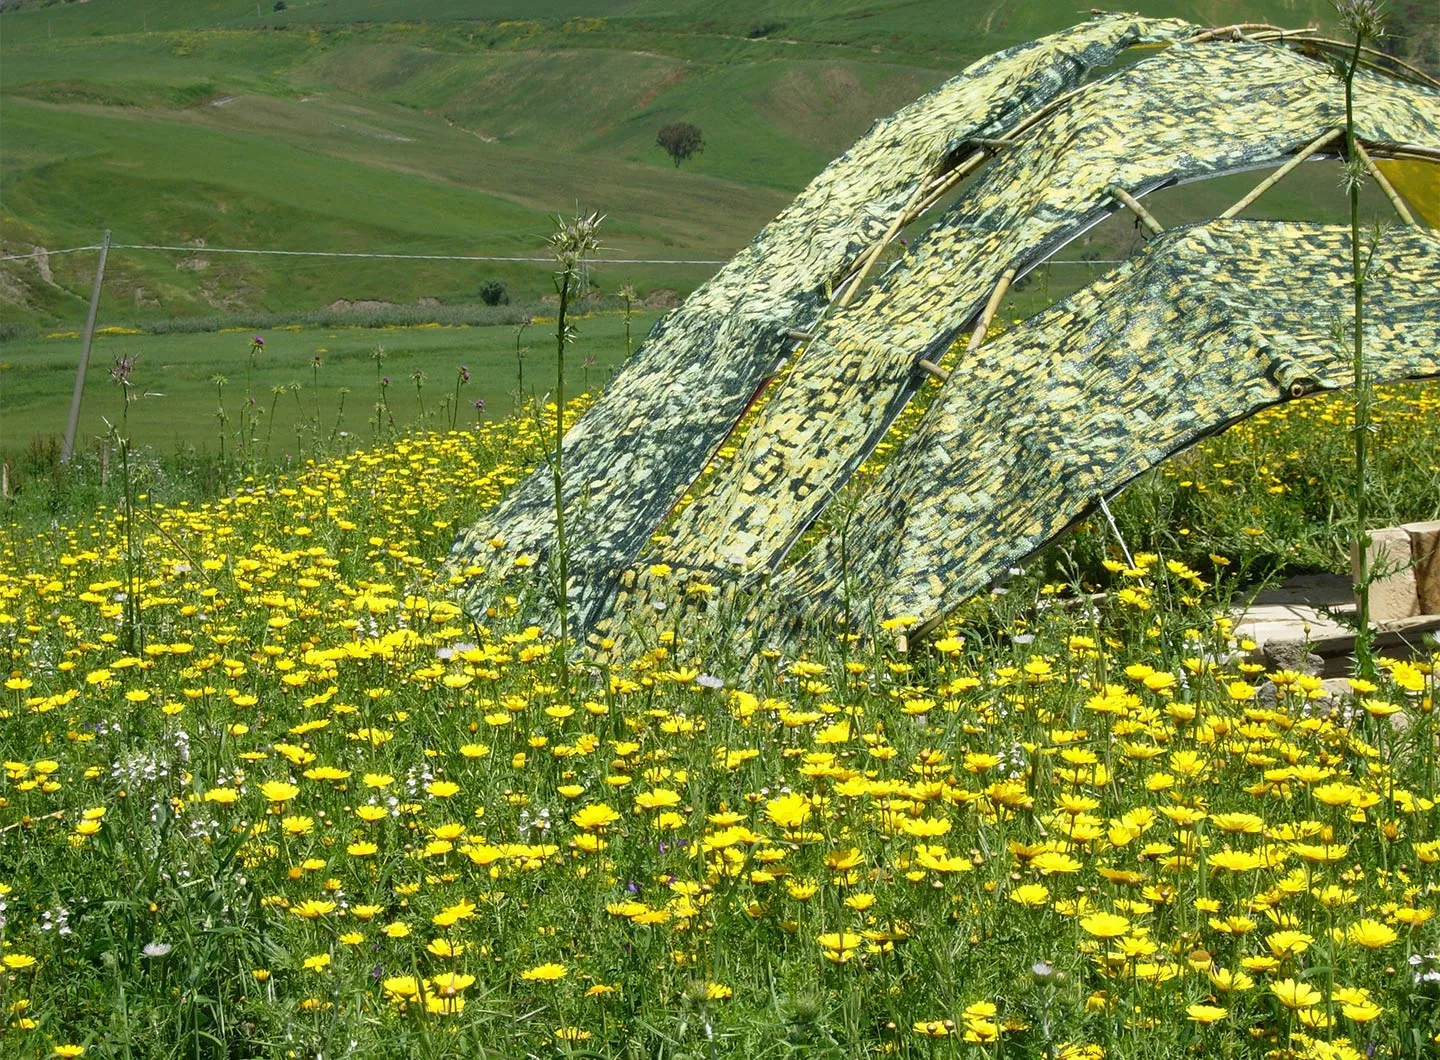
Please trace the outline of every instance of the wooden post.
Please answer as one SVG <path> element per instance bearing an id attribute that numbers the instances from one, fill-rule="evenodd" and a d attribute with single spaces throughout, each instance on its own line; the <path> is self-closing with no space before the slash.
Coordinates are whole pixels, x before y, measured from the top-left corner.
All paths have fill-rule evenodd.
<path id="1" fill-rule="evenodd" d="M 1342 130 L 1338 129 L 1328 130 L 1303 148 L 1272 174 L 1255 187 L 1250 193 L 1219 215 L 1219 219 L 1229 219 L 1236 216 L 1303 162 L 1342 135 Z"/>
<path id="2" fill-rule="evenodd" d="M 983 344 L 984 338 L 1002 300 L 1017 272 L 1017 267 L 1012 266 L 1002 274 L 993 291 L 970 338 L 967 348 L 967 353 L 973 352 Z"/>
<path id="3" fill-rule="evenodd" d="M 910 219 L 910 210 L 921 195 L 925 183 L 921 181 L 892 221 L 884 234 L 862 258 L 853 278 L 836 302 L 837 307 L 844 307 L 854 296 L 883 251 Z"/>
<path id="4" fill-rule="evenodd" d="M 67 464 L 72 457 L 92 341 L 111 233 L 106 229 L 103 237 L 82 342 L 82 347 L 60 460 Z"/>
<path id="5" fill-rule="evenodd" d="M 1141 203 L 1126 191 L 1113 184 L 1108 190 L 1111 196 L 1131 210 L 1150 233 L 1157 236 L 1163 233 L 1163 228 Z"/>
<path id="6" fill-rule="evenodd" d="M 1416 222 L 1413 216 L 1395 189 L 1379 169 L 1362 144 L 1356 139 L 1355 144 L 1356 150 L 1367 171 L 1387 197 L 1402 219 L 1407 225 L 1414 226 Z"/>
<path id="7" fill-rule="evenodd" d="M 8 459 L 0 463 L 0 497 L 7 500 L 10 498 L 9 475 L 10 466 Z"/>
<path id="8" fill-rule="evenodd" d="M 939 365 L 927 359 L 921 359 L 918 363 L 918 367 L 923 371 L 942 383 L 947 382 L 951 376 L 950 372 Z"/>

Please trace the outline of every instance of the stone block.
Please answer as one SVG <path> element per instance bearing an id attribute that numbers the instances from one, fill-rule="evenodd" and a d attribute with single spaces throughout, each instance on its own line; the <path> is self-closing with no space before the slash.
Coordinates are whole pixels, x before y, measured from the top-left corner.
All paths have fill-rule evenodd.
<path id="1" fill-rule="evenodd" d="M 1404 524 L 1401 528 L 1409 535 L 1417 585 L 1417 594 L 1421 615 L 1440 614 L 1440 520 Z"/>
<path id="2" fill-rule="evenodd" d="M 1412 617 L 1421 613 L 1409 532 L 1397 527 L 1370 530 L 1371 546 L 1366 568 L 1372 573 L 1370 592 L 1370 621 L 1381 622 Z M 1359 581 L 1359 550 L 1352 546 L 1352 575 Z M 1376 570 L 1386 572 L 1381 577 L 1373 577 Z"/>

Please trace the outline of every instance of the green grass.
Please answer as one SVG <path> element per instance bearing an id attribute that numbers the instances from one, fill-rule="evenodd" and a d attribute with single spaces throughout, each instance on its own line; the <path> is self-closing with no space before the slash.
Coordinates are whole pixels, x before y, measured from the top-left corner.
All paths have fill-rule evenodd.
<path id="1" fill-rule="evenodd" d="M 0 548 L 6 678 L 0 691 L 0 887 L 6 946 L 0 976 L 7 1056 L 167 1060 L 347 1056 L 360 1060 L 543 1057 L 979 1060 L 997 1057 L 1280 1060 L 1426 1056 L 1440 1040 L 1433 973 L 1440 940 L 1435 705 L 1440 654 L 1385 665 L 1375 682 L 1326 692 L 1317 677 L 1273 670 L 1233 633 L 1226 605 L 1255 552 L 1186 567 L 1163 536 L 1130 538 L 1138 566 L 1127 570 L 1100 526 L 1082 527 L 1069 549 L 1110 559 L 1100 600 L 1036 567 L 904 655 L 886 634 L 856 643 L 827 628 L 755 658 L 737 649 L 731 600 L 634 617 L 627 660 L 582 655 L 561 701 L 555 644 L 534 628 L 526 581 L 474 623 L 448 601 L 455 583 L 440 565 L 452 536 L 538 460 L 544 432 L 514 419 L 463 432 L 417 434 L 286 474 L 263 467 L 214 504 L 162 492 L 166 478 L 146 464 L 129 535 L 112 480 L 83 517 L 55 522 L 31 507 Z M 1344 465 L 1308 462 L 1290 447 L 1344 448 L 1348 429 L 1334 399 L 1308 399 L 1266 415 L 1146 490 L 1216 497 L 1282 522 L 1304 491 L 1271 489 L 1313 472 L 1305 491 L 1343 493 Z M 1382 450 L 1434 450 L 1434 387 L 1397 389 Z M 487 574 L 516 569 L 499 548 Z"/>
<path id="2" fill-rule="evenodd" d="M 58 5 L 23 3 L 0 14 L 0 120 L 5 128 L 0 244 L 11 251 L 90 244 L 109 226 L 119 243 L 205 241 L 216 246 L 497 254 L 535 250 L 549 231 L 549 215 L 583 207 L 605 211 L 611 256 L 727 258 L 780 209 L 791 195 L 871 123 L 987 52 L 1073 23 L 1076 13 L 1062 5 L 985 3 L 961 15 L 941 2 L 700 4 L 697 0 L 524 5 L 424 2 L 294 3 L 281 14 L 249 2 L 96 1 Z M 466 303 L 489 275 L 504 279 L 521 298 L 534 299 L 550 289 L 545 267 L 239 259 L 192 273 L 173 255 L 115 253 L 103 319 L 113 323 L 200 316 L 228 307 L 274 312 L 311 310 L 345 297 Z M 29 262 L 2 266 L 9 325 L 74 326 L 82 319 L 94 258 L 52 259 L 53 285 Z M 1328 5 L 1316 0 L 1236 6 L 1214 1 L 1140 7 L 1208 22 L 1255 16 L 1292 24 L 1328 20 Z M 601 285 L 691 290 L 709 270 L 637 266 L 601 271 Z M 692 120 L 706 131 L 707 150 L 677 171 L 653 141 L 659 124 Z M 1301 180 L 1288 194 L 1305 210 L 1334 196 Z"/>
<path id="3" fill-rule="evenodd" d="M 265 352 L 257 357 L 251 390 L 263 412 L 259 432 L 272 435 L 270 459 L 296 455 L 296 424 L 304 427 L 317 417 L 327 437 L 336 425 L 341 388 L 348 388 L 341 427 L 357 443 L 376 439 L 375 410 L 382 375 L 392 380 L 386 396 L 398 426 L 437 422 L 442 402 L 453 397 L 457 371 L 469 367 L 471 380 L 461 388 L 458 425 L 475 423 L 474 400 L 485 401 L 484 419 L 510 415 L 521 379 L 516 360 L 517 327 L 286 329 L 266 332 Z M 120 392 L 108 375 L 118 357 L 138 357 L 133 382 L 138 399 L 128 412 L 133 444 L 163 453 L 182 448 L 219 449 L 215 376 L 228 378 L 222 394 L 230 417 L 228 448 L 232 450 L 243 398 L 251 330 L 213 333 L 99 336 L 94 340 L 77 446 L 91 448 L 109 432 L 104 421 L 119 422 Z M 63 436 L 80 344 L 78 335 L 42 338 L 0 344 L 0 453 L 17 462 L 34 437 Z M 571 350 L 572 385 L 601 386 L 625 357 L 623 317 L 608 313 L 578 320 L 579 340 Z M 524 393 L 543 395 L 553 386 L 553 325 L 540 322 L 522 333 Z M 631 322 L 636 344 L 657 314 L 637 311 Z M 276 404 L 273 430 L 269 423 L 274 388 L 300 384 L 298 395 L 287 391 Z M 418 399 L 412 375 L 424 371 L 426 379 Z M 309 454 L 314 445 L 307 432 L 302 456 Z M 376 366 L 376 347 L 384 348 L 383 362 Z M 318 356 L 322 365 L 312 372 L 312 359 Z M 422 422 L 421 399 L 429 416 Z"/>

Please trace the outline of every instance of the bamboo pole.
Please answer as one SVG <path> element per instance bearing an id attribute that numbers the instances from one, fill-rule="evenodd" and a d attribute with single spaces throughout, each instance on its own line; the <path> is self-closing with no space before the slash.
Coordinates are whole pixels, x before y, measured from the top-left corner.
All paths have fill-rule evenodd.
<path id="1" fill-rule="evenodd" d="M 855 295 L 883 251 L 910 219 L 910 210 L 921 197 L 925 185 L 923 179 L 916 187 L 902 209 L 897 214 L 882 237 L 866 252 L 848 285 L 836 301 L 836 307 L 844 307 Z"/>
<path id="2" fill-rule="evenodd" d="M 1008 135 L 1011 140 L 1017 140 L 1020 135 L 1046 119 L 1092 86 L 1088 85 L 1083 85 L 1056 97 L 1021 121 L 1009 131 Z"/>
<path id="3" fill-rule="evenodd" d="M 1362 45 L 1360 52 L 1381 58 L 1400 67 L 1417 78 L 1433 87 L 1440 87 L 1440 81 L 1423 70 L 1383 51 Z M 1354 49 L 1354 44 L 1323 37 L 1308 36 L 1295 38 L 1296 44 L 1312 44 L 1347 53 Z M 1393 74 L 1393 71 L 1387 71 L 1379 64 L 1368 62 L 1361 62 L 1367 67 Z"/>
<path id="4" fill-rule="evenodd" d="M 917 366 L 926 373 L 943 383 L 947 382 L 951 376 L 950 372 L 937 364 L 927 359 L 920 359 Z"/>
<path id="5" fill-rule="evenodd" d="M 991 157 L 992 153 L 986 149 L 981 149 L 970 156 L 959 166 L 943 175 L 929 186 L 924 199 L 914 206 L 912 220 L 930 209 L 962 180 L 969 176 L 981 163 Z"/>
<path id="6" fill-rule="evenodd" d="M 1229 219 L 1236 216 L 1303 162 L 1342 135 L 1342 130 L 1335 128 L 1327 131 L 1304 147 L 1283 165 L 1227 210 L 1218 215 L 1220 219 Z"/>
<path id="7" fill-rule="evenodd" d="M 967 353 L 975 352 L 983 343 L 984 338 L 1004 296 L 1018 271 L 1018 267 L 1012 266 L 1002 274 L 993 291 L 972 334 L 967 347 Z"/>
<path id="8" fill-rule="evenodd" d="M 100 251 L 82 342 L 82 348 L 61 454 L 61 463 L 68 463 L 72 456 L 87 372 L 103 277 L 110 241 L 110 230 L 105 230 Z"/>
<path id="9" fill-rule="evenodd" d="M 1393 186 L 1380 170 L 1359 140 L 1354 141 L 1356 150 L 1367 171 L 1387 197 L 1402 219 L 1406 224 L 1412 226 L 1417 225 L 1415 219 Z"/>
<path id="10" fill-rule="evenodd" d="M 1111 185 L 1108 189 L 1110 195 L 1132 211 L 1148 231 L 1155 235 L 1163 234 L 1164 229 L 1159 223 L 1138 200 L 1117 185 Z"/>
<path id="11" fill-rule="evenodd" d="M 952 169 L 935 174 L 929 181 L 922 181 L 883 237 L 867 251 L 854 275 L 835 302 L 837 306 L 845 306 L 856 293 L 881 253 L 898 234 L 902 228 L 920 216 L 957 183 L 966 177 L 990 155 L 991 149 L 981 147 Z"/>
<path id="12" fill-rule="evenodd" d="M 1286 32 L 1283 28 L 1273 24 L 1249 22 L 1233 24 L 1221 27 L 1215 27 L 1184 39 L 1183 43 L 1200 43 L 1224 37 L 1228 34 L 1252 31 L 1263 31 Z"/>
<path id="13" fill-rule="evenodd" d="M 1374 155 L 1389 158 L 1414 158 L 1429 161 L 1440 161 L 1440 149 L 1417 145 L 1383 141 L 1370 141 L 1369 149 Z"/>

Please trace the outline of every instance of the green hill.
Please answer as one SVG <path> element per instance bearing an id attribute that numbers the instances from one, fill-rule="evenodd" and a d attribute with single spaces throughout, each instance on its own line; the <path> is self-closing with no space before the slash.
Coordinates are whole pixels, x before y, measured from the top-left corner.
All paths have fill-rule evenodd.
<path id="1" fill-rule="evenodd" d="M 722 5 L 691 0 L 529 0 L 297 0 L 281 5 L 243 0 L 13 0 L 0 6 L 1 254 L 91 245 L 108 226 L 118 243 L 185 245 L 195 252 L 117 251 L 107 271 L 104 319 L 112 324 L 239 312 L 297 312 L 347 300 L 470 302 L 483 279 L 499 278 L 522 300 L 548 291 L 547 271 L 540 265 L 227 257 L 204 251 L 216 247 L 522 256 L 539 250 L 552 215 L 582 206 L 605 211 L 609 257 L 725 259 L 867 126 L 983 54 L 1076 21 L 1071 4 L 986 1 L 961 7 L 946 0 L 743 0 Z M 7 326 L 71 326 L 84 317 L 94 254 L 0 263 L 0 303 Z M 1294 26 L 1332 21 L 1324 0 L 1147 2 L 1138 9 L 1208 22 L 1267 20 Z M 598 266 L 592 278 L 605 291 L 624 283 L 686 291 L 708 275 L 710 266 Z M 677 170 L 654 142 L 656 128 L 672 119 L 694 122 L 705 130 L 706 150 Z M 1283 215 L 1335 198 L 1332 175 L 1310 173 L 1264 200 L 1264 209 Z M 1399 4 L 1404 47 L 1418 53 L 1434 44 L 1423 4 Z M 1093 238 L 1101 248 L 1120 238 L 1101 230 Z"/>

